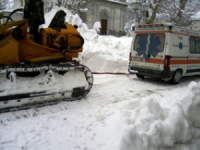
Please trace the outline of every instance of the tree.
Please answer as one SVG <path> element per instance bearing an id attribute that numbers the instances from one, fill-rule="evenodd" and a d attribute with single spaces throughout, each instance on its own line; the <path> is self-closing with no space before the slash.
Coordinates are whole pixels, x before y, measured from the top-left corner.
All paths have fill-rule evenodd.
<path id="1" fill-rule="evenodd" d="M 138 0 L 136 1 L 140 3 L 140 9 L 141 7 L 141 6 L 145 4 L 148 5 L 148 10 L 146 12 L 142 11 L 142 9 L 137 10 L 133 10 L 131 5 L 133 1 L 129 0 L 128 3 L 129 4 L 127 12 L 127 18 L 130 18 L 131 15 L 132 19 L 134 15 L 134 20 L 136 20 L 136 22 L 140 24 L 143 23 L 154 23 L 156 19 L 156 15 L 159 9 L 159 6 L 162 0 Z"/>
<path id="2" fill-rule="evenodd" d="M 90 1 L 88 0 L 43 0 L 45 4 L 45 9 L 46 11 L 50 11 L 55 4 L 56 6 L 61 7 L 61 6 L 66 8 L 72 11 L 72 13 L 76 13 L 85 12 L 87 11 L 87 8 L 84 8 L 86 2 Z"/>
<path id="3" fill-rule="evenodd" d="M 131 9 L 131 5 L 129 4 L 126 10 L 125 15 L 126 13 L 125 18 L 125 31 L 127 32 L 127 36 L 130 36 L 130 30 L 131 26 L 134 22 L 135 14 L 133 10 Z"/>
<path id="4" fill-rule="evenodd" d="M 149 8 L 147 12 L 146 11 L 146 16 L 145 23 L 149 24 L 150 23 L 155 23 L 157 12 L 158 14 L 159 7 L 161 3 L 163 0 L 148 0 Z"/>
<path id="5" fill-rule="evenodd" d="M 192 16 L 200 9 L 198 9 L 200 4 L 199 2 L 195 4 L 193 2 L 195 1 L 189 0 L 169 0 L 167 1 L 163 1 L 161 5 L 159 13 L 160 13 L 162 18 L 164 18 L 165 22 L 170 22 L 176 25 L 184 27 L 189 27 L 191 25 L 192 21 Z"/>
<path id="6" fill-rule="evenodd" d="M 53 8 L 54 2 L 53 0 L 43 0 L 44 4 L 44 11 L 47 12 L 48 12 Z"/>
<path id="7" fill-rule="evenodd" d="M 84 20 L 86 20 L 86 14 L 88 10 L 86 7 L 86 3 L 90 0 L 43 0 L 44 2 L 44 10 L 45 12 L 49 12 L 54 6 L 63 7 L 67 8 L 69 10 L 74 14 L 77 13 L 80 17 L 81 18 Z"/>
<path id="8" fill-rule="evenodd" d="M 185 27 L 189 27 L 192 23 L 192 16 L 199 10 L 200 6 L 200 2 L 198 0 L 194 1 L 196 0 L 137 0 L 142 3 L 144 3 L 144 2 L 148 4 L 149 8 L 147 12 L 139 15 L 138 16 L 137 11 L 132 11 L 130 6 L 129 8 L 129 12 L 130 10 L 135 13 L 133 18 L 133 15 L 132 17 L 132 21 L 135 17 L 137 21 L 138 19 L 138 23 L 151 23 L 160 22 L 164 23 L 166 22 L 174 24 L 180 26 Z M 129 4 L 131 7 L 131 3 L 132 1 L 130 0 Z"/>
<path id="9" fill-rule="evenodd" d="M 0 0 L 0 10 L 6 9 L 8 7 L 9 1 L 10 0 Z"/>

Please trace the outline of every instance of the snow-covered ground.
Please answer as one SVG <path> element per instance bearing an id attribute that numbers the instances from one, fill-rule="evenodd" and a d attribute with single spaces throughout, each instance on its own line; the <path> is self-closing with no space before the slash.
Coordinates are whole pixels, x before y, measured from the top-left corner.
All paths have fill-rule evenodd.
<path id="1" fill-rule="evenodd" d="M 124 76 L 118 75 L 94 75 L 94 85 L 87 97 L 79 101 L 69 102 L 63 102 L 57 105 L 9 113 L 0 114 L 0 150 L 34 150 L 38 149 L 47 150 L 53 150 L 57 149 L 62 150 L 111 150 L 131 150 L 135 149 L 140 150 L 167 150 L 171 149 L 176 150 L 199 150 L 200 146 L 200 120 L 199 115 L 200 111 L 199 104 L 199 93 L 200 87 L 198 77 L 190 79 L 184 78 L 180 84 L 175 86 L 158 81 L 149 79 L 143 80 L 138 79 L 133 75 Z M 190 83 L 192 79 L 194 81 Z"/>
<path id="2" fill-rule="evenodd" d="M 103 75 L 95 74 L 93 87 L 90 93 L 82 100 L 70 102 L 63 102 L 56 105 L 8 113 L 0 114 L 0 150 L 53 150 L 57 149 L 62 150 L 200 150 L 200 90 L 199 77 L 183 78 L 179 85 L 174 85 L 166 83 L 153 79 L 148 79 L 143 80 L 139 79 L 134 75 Z M 118 38 L 110 36 L 100 36 L 96 34 L 94 30 L 89 30 L 84 23 L 82 23 L 79 17 L 72 15 L 67 11 L 67 22 L 79 25 L 79 30 L 85 39 L 84 52 L 80 54 L 79 60 L 94 72 L 127 72 L 129 52 L 131 41 L 131 37 L 124 37 Z M 46 20 L 50 20 L 54 11 L 46 15 Z"/>

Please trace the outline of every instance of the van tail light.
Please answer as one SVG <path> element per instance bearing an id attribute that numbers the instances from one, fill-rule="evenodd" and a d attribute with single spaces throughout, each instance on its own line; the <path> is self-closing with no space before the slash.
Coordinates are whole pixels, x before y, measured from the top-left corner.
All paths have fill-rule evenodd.
<path id="1" fill-rule="evenodd" d="M 130 63 L 132 60 L 132 56 L 130 51 L 129 58 Z"/>
<path id="2" fill-rule="evenodd" d="M 165 54 L 164 65 L 165 67 L 169 67 L 170 63 L 170 57 L 172 56 L 166 55 Z"/>

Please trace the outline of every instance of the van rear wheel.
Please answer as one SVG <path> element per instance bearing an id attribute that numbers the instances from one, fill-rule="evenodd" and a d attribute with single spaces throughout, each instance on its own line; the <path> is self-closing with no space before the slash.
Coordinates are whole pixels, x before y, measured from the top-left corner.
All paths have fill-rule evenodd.
<path id="1" fill-rule="evenodd" d="M 140 78 L 144 79 L 144 76 L 139 74 L 136 74 L 137 77 Z"/>
<path id="2" fill-rule="evenodd" d="M 180 70 L 176 70 L 176 72 L 175 72 L 173 77 L 172 80 L 171 80 L 173 84 L 178 84 L 180 81 L 182 77 L 182 71 Z"/>

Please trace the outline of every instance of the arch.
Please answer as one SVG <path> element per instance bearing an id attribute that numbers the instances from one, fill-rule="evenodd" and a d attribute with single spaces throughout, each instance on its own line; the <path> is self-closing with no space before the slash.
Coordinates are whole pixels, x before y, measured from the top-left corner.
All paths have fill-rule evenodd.
<path id="1" fill-rule="evenodd" d="M 100 12 L 100 18 L 103 19 L 108 19 L 108 15 L 109 16 L 107 11 L 105 10 L 104 10 Z"/>
<path id="2" fill-rule="evenodd" d="M 102 10 L 100 13 L 101 27 L 101 35 L 107 35 L 107 30 L 108 22 L 109 14 L 106 10 Z"/>

